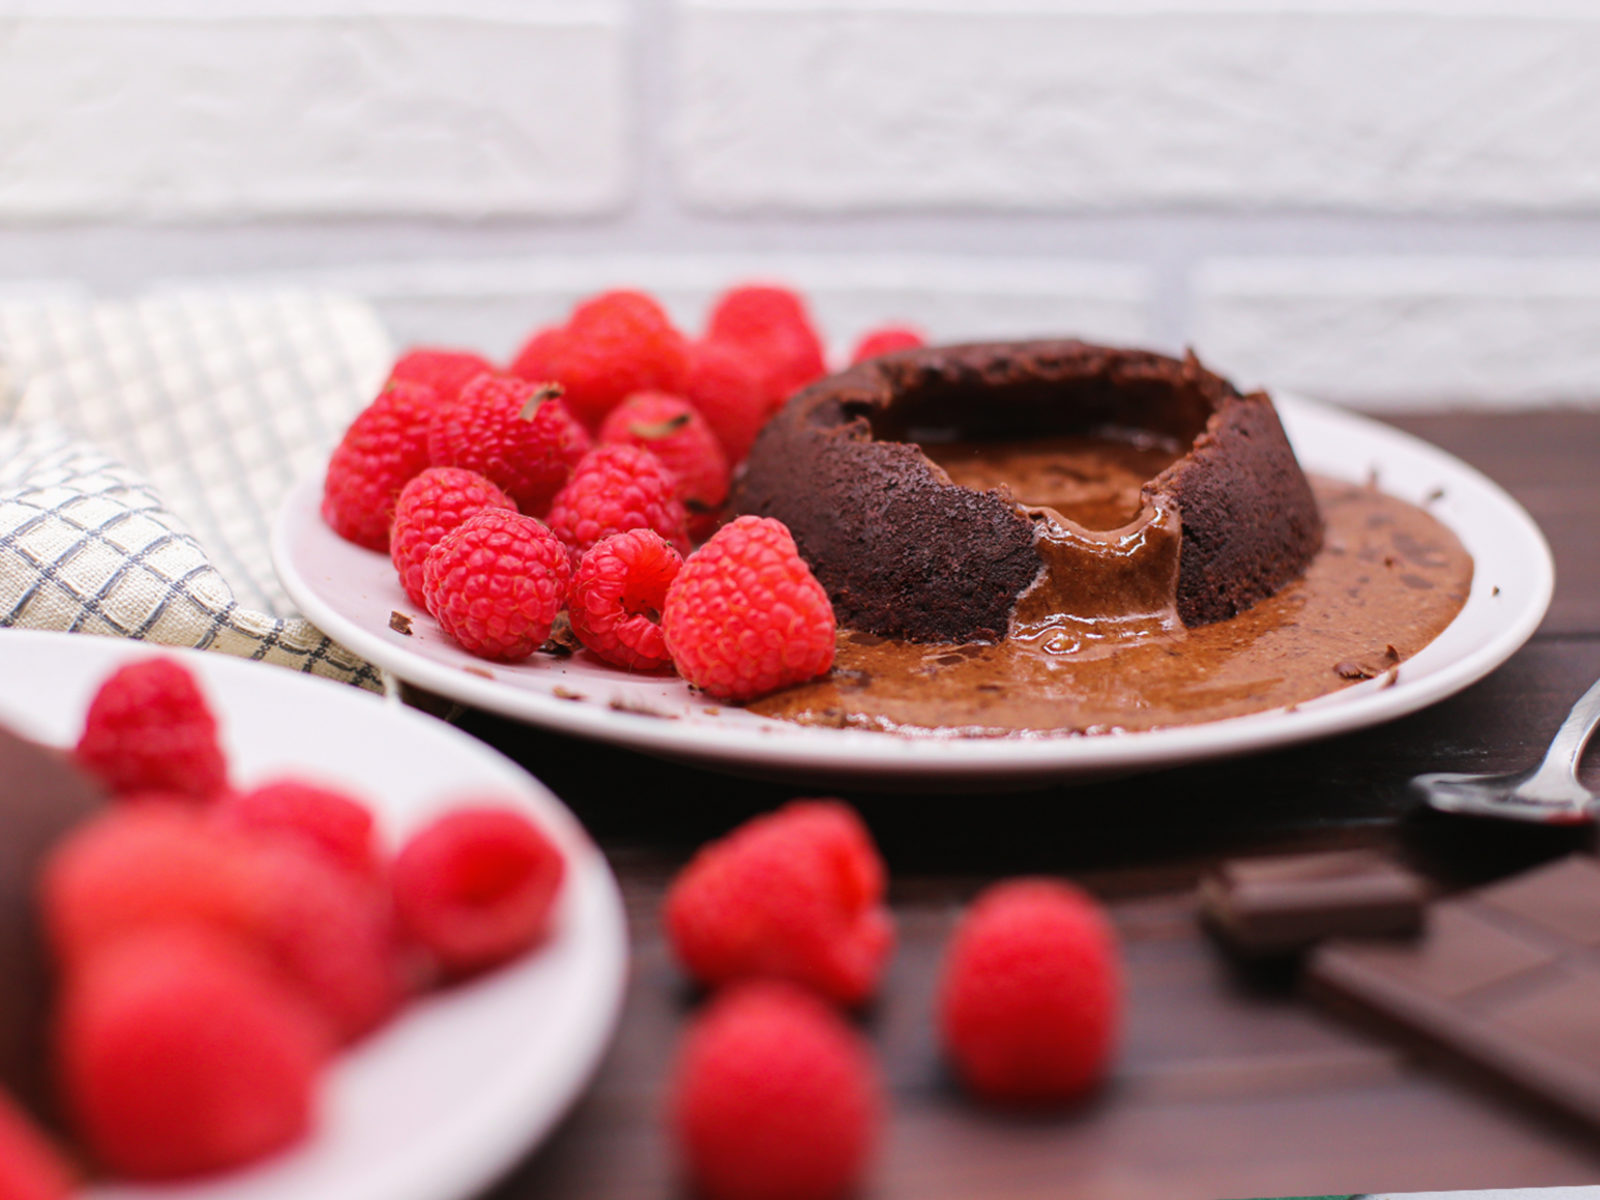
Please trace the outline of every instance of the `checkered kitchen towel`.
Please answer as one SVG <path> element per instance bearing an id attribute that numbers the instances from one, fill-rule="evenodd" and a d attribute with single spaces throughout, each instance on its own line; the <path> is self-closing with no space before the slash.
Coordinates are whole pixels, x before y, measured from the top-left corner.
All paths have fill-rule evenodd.
<path id="1" fill-rule="evenodd" d="M 247 294 L 209 291 L 164 294 L 120 302 L 0 300 L 0 625 L 94 633 L 218 650 L 375 687 L 379 673 L 295 614 L 270 567 L 269 532 L 274 512 L 296 478 L 317 468 L 351 417 L 373 396 L 393 355 L 387 337 L 370 308 L 354 300 L 307 294 Z"/>

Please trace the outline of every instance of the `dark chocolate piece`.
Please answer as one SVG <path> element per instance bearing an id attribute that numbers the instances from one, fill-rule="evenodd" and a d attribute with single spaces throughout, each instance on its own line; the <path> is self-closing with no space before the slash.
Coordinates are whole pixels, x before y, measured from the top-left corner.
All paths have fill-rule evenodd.
<path id="1" fill-rule="evenodd" d="M 1417 876 L 1373 851 L 1355 850 L 1225 862 L 1200 882 L 1201 910 L 1218 936 L 1237 949 L 1254 955 L 1296 950 L 1328 937 L 1402 935 L 1419 930 L 1428 889 Z"/>
<path id="2" fill-rule="evenodd" d="M 1308 969 L 1309 990 L 1322 1001 L 1402 1036 L 1593 1126 L 1600 1126 L 1600 864 L 1585 856 L 1573 856 L 1506 881 L 1429 906 L 1425 935 L 1410 944 L 1331 942 L 1316 950 Z"/>

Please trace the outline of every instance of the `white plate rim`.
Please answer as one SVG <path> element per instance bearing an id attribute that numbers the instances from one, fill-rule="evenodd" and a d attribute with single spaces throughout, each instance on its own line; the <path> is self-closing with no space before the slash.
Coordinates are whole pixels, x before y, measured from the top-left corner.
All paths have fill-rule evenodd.
<path id="1" fill-rule="evenodd" d="M 1429 508 L 1472 549 L 1477 567 L 1467 606 L 1435 644 L 1404 664 L 1393 682 L 1380 679 L 1359 683 L 1291 709 L 1279 709 L 1197 725 L 1097 735 L 959 739 L 802 727 L 731 710 L 705 719 L 687 707 L 688 720 L 668 720 L 556 697 L 545 687 L 527 688 L 468 673 L 469 655 L 445 664 L 421 657 L 384 630 L 369 628 L 333 605 L 301 570 L 294 533 L 316 514 L 321 492 L 320 475 L 301 480 L 281 508 L 273 527 L 272 556 L 284 587 L 305 615 L 328 635 L 405 681 L 465 704 L 563 733 L 620 744 L 639 751 L 726 768 L 895 781 L 1067 780 L 1125 770 L 1142 770 L 1282 747 L 1368 727 L 1417 711 L 1476 682 L 1505 661 L 1532 636 L 1548 609 L 1554 586 L 1554 564 L 1542 531 L 1515 500 L 1482 473 L 1421 439 L 1351 411 L 1294 395 L 1276 394 L 1275 403 L 1303 464 L 1316 473 L 1359 481 L 1376 472 L 1381 487 L 1415 503 L 1429 503 L 1436 488 L 1445 494 Z M 1486 628 L 1469 649 L 1438 662 L 1432 652 L 1466 621 Z M 1320 450 L 1328 438 L 1359 451 L 1332 462 Z M 1505 535 L 1490 543 L 1482 536 L 1478 521 L 1489 521 Z M 396 606 L 412 611 L 395 582 Z M 352 554 L 372 554 L 349 545 Z"/>

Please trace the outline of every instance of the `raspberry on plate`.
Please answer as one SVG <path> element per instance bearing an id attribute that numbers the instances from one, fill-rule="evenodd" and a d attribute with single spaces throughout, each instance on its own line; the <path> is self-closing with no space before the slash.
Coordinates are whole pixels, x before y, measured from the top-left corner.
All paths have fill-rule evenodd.
<path id="1" fill-rule="evenodd" d="M 4 1090 L 0 1088 L 0 1196 L 10 1200 L 67 1200 L 78 1192 L 75 1174 L 62 1154 Z"/>
<path id="2" fill-rule="evenodd" d="M 673 882 L 664 903 L 664 922 L 674 952 L 687 971 L 705 986 L 716 987 L 740 979 L 776 978 L 807 986 L 829 999 L 848 1005 L 861 1004 L 874 993 L 894 941 L 893 921 L 885 904 L 885 869 L 869 834 L 854 810 L 835 800 L 800 800 L 751 821 L 701 849 Z"/>
<path id="3" fill-rule="evenodd" d="M 627 398 L 607 415 L 599 434 L 601 443 L 633 445 L 652 452 L 677 480 L 677 492 L 689 515 L 689 534 L 698 540 L 713 531 L 729 490 L 729 469 L 725 453 L 706 421 L 686 399 L 660 392 L 640 392 Z"/>
<path id="4" fill-rule="evenodd" d="M 507 807 L 464 807 L 443 815 L 409 839 L 396 857 L 392 875 L 396 911 L 403 925 L 433 957 L 447 976 L 464 976 L 508 961 L 547 937 L 565 869 L 564 857 L 546 835 L 524 815 Z"/>
<path id="5" fill-rule="evenodd" d="M 856 364 L 874 357 L 900 350 L 916 348 L 925 345 L 925 339 L 921 332 L 908 326 L 888 325 L 869 331 L 863 335 L 853 350 L 850 362 Z"/>
<path id="6" fill-rule="evenodd" d="M 834 663 L 836 622 L 829 598 L 800 555 L 786 527 L 777 520 L 746 515 L 724 526 L 687 560 L 669 591 L 662 616 L 665 640 L 678 670 L 688 681 L 720 700 L 745 701 L 825 673 Z"/>
<path id="7" fill-rule="evenodd" d="M 719 298 L 709 320 L 707 340 L 732 342 L 750 351 L 761 364 L 766 381 L 768 413 L 780 406 L 793 392 L 827 374 L 823 346 L 807 312 L 803 299 L 793 290 L 779 286 L 747 285 L 730 289 Z"/>
<path id="8" fill-rule="evenodd" d="M 482 356 L 471 351 L 429 347 L 413 347 L 400 356 L 391 368 L 390 379 L 424 384 L 432 388 L 440 403 L 454 400 L 464 385 L 480 374 L 496 372 L 494 365 Z"/>
<path id="9" fill-rule="evenodd" d="M 584 646 L 607 662 L 633 670 L 654 670 L 671 664 L 659 623 L 667 590 L 683 564 L 679 552 L 651 529 L 635 529 L 600 540 L 582 556 L 568 593 L 568 611 L 572 629 Z"/>
<path id="10" fill-rule="evenodd" d="M 515 511 L 515 502 L 498 486 L 478 472 L 456 467 L 429 467 L 407 483 L 396 502 L 390 542 L 391 558 L 403 587 L 412 602 L 425 609 L 426 602 L 423 584 L 423 568 L 427 555 L 444 536 L 476 513 L 491 508 Z"/>
<path id="11" fill-rule="evenodd" d="M 979 1096 L 1001 1103 L 1032 1105 L 1070 1102 L 1091 1090 L 1108 1070 L 1119 1023 L 1120 991 L 1117 949 L 1111 927 L 1094 899 L 1069 884 L 1047 879 L 1021 879 L 993 886 L 978 897 L 955 931 L 944 962 L 938 1000 L 940 1028 L 945 1049 L 963 1079 Z"/>
<path id="12" fill-rule="evenodd" d="M 249 1162 L 298 1140 L 311 1126 L 316 1078 L 328 1048 L 318 1020 L 249 950 L 210 930 L 171 926 L 138 934 L 96 951 L 70 979 L 63 1000 L 57 1037 L 61 1087 L 76 1123 L 96 1157 L 115 1172 L 140 1179 L 167 1179 L 220 1170 Z"/>
<path id="13" fill-rule="evenodd" d="M 211 801 L 227 789 L 227 765 L 218 738 L 218 725 L 192 673 L 174 658 L 157 656 L 141 659 L 118 669 L 101 684 L 87 710 L 84 728 L 75 751 L 76 761 L 117 795 L 158 791 L 197 802 Z"/>
<path id="14" fill-rule="evenodd" d="M 605 537 L 637 528 L 652 529 L 684 554 L 689 550 L 686 509 L 678 498 L 676 480 L 650 451 L 627 445 L 601 445 L 587 455 L 552 504 L 548 518 L 550 528 L 570 552 L 575 566 L 585 551 Z"/>
<path id="15" fill-rule="evenodd" d="M 406 481 L 430 464 L 426 425 L 438 402 L 432 387 L 401 380 L 392 383 L 353 421 L 329 459 L 321 508 L 323 519 L 339 536 L 370 549 L 386 551 L 394 503 Z"/>
<path id="16" fill-rule="evenodd" d="M 431 551 L 424 562 L 424 593 L 428 609 L 461 648 L 479 657 L 506 662 L 521 661 L 539 649 L 548 638 L 556 618 L 565 603 L 572 567 L 568 553 L 549 528 L 534 518 L 499 509 L 484 509 L 447 534 Z"/>
<path id="17" fill-rule="evenodd" d="M 760 362 L 753 352 L 734 342 L 703 340 L 690 345 L 688 374 L 684 394 L 704 418 L 722 445 L 730 468 L 744 461 L 756 436 L 772 411 L 766 377 Z"/>
<path id="18" fill-rule="evenodd" d="M 877 1069 L 865 1040 L 834 1010 L 810 994 L 786 985 L 768 982 L 741 985 L 715 997 L 684 1034 L 671 1085 L 669 1121 L 683 1169 L 705 1200 L 838 1200 L 856 1191 L 866 1174 L 880 1137 L 884 1107 Z"/>
<path id="19" fill-rule="evenodd" d="M 509 377 L 481 374 L 464 386 L 455 401 L 438 405 L 425 431 L 430 465 L 461 467 L 480 473 L 505 490 L 522 513 L 540 516 L 589 447 L 588 434 L 572 417 L 556 384 L 537 385 Z"/>
<path id="20" fill-rule="evenodd" d="M 537 332 L 521 349 L 511 367 L 512 373 L 529 381 L 557 381 L 566 389 L 567 401 L 575 415 L 591 429 L 597 429 L 608 411 L 633 392 L 658 390 L 681 395 L 687 374 L 687 342 L 656 301 L 639 291 L 619 290 L 600 294 L 576 306 L 565 328 Z"/>
<path id="21" fill-rule="evenodd" d="M 372 814 L 364 804 L 340 789 L 293 777 L 272 780 L 222 798 L 213 811 L 219 824 L 245 832 L 261 832 L 292 838 L 358 878 L 375 884 L 383 880 L 383 860 L 376 839 Z"/>

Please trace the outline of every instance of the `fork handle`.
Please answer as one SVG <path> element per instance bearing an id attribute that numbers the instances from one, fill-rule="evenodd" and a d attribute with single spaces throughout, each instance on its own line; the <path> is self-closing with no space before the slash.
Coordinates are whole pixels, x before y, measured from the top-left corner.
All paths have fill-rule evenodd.
<path id="1" fill-rule="evenodd" d="M 1600 722 L 1600 681 L 1596 681 L 1576 703 L 1558 730 L 1543 761 L 1529 784 L 1568 784 L 1575 778 L 1577 765 L 1586 744 Z"/>

